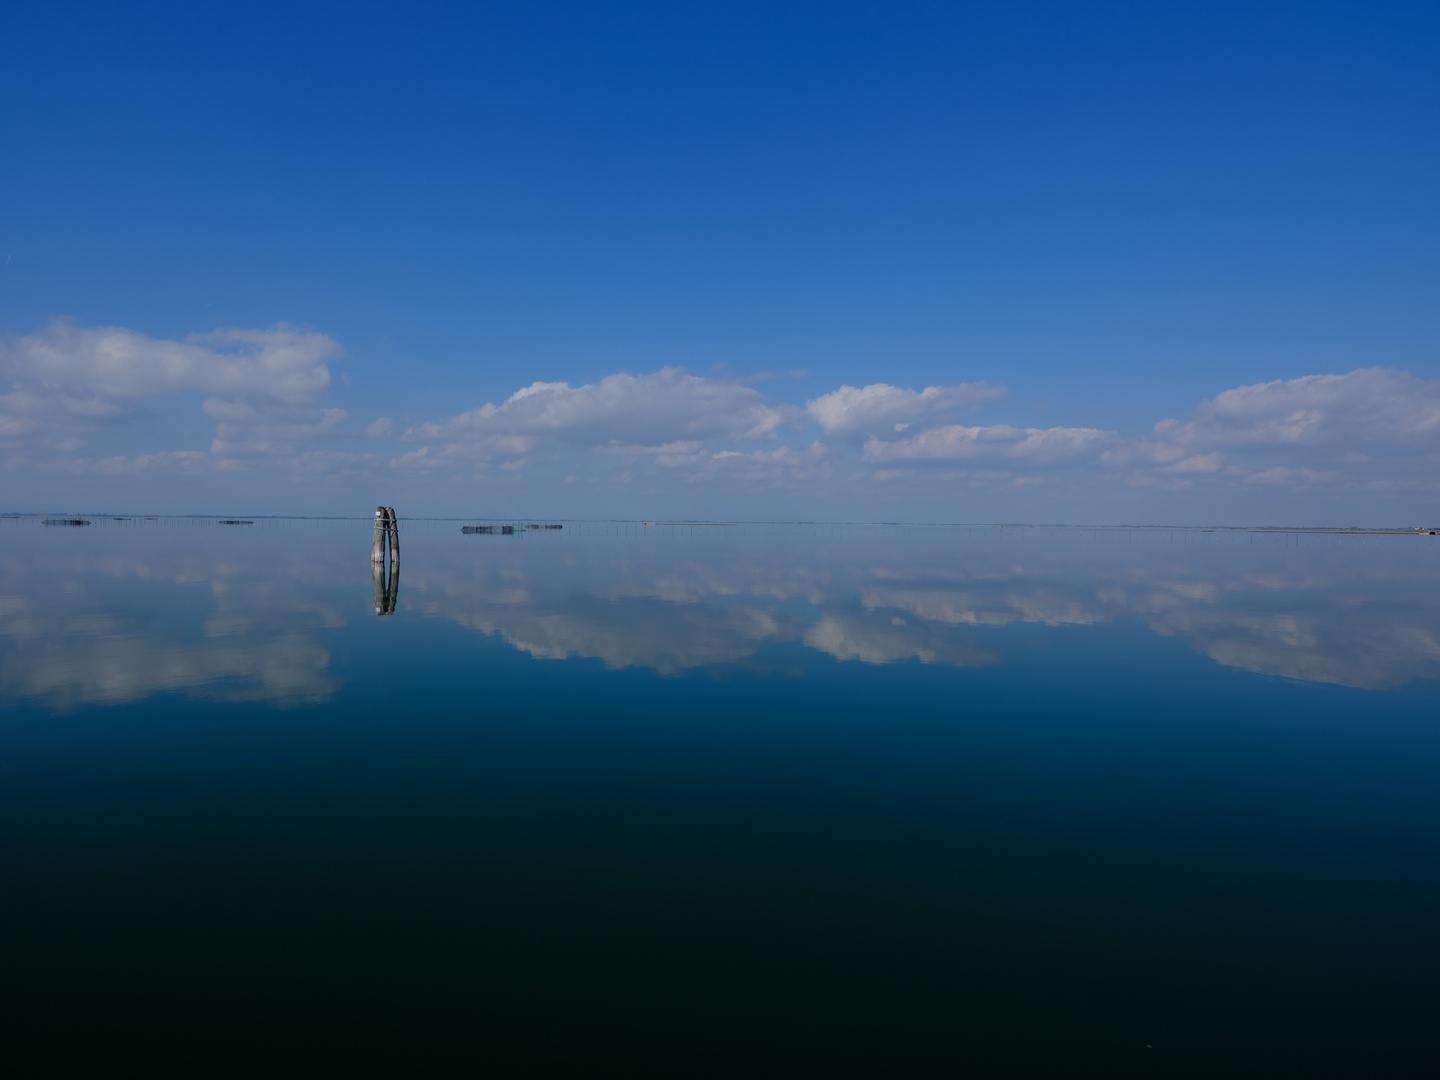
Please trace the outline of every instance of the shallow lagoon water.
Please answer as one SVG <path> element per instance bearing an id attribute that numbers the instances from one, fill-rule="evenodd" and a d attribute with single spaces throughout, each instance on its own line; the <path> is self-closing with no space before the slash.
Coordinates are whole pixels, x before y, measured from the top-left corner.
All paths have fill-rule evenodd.
<path id="1" fill-rule="evenodd" d="M 1 990 L 9 1032 L 2 1052 L 34 1069 L 122 1061 L 183 1070 L 487 1071 L 531 1075 L 546 1069 L 885 1075 L 1424 1073 L 1433 1063 L 1440 911 L 1440 538 L 1121 529 L 570 524 L 514 536 L 462 535 L 459 522 L 403 522 L 399 581 L 372 578 L 369 521 L 105 521 L 70 529 L 21 518 L 0 523 Z"/>

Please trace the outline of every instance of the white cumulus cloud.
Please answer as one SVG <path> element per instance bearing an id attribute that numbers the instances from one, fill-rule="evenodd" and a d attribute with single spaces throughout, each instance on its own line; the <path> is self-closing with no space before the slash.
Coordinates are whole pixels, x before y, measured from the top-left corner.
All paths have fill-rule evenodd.
<path id="1" fill-rule="evenodd" d="M 1047 496 L 1085 498 L 1103 488 L 1136 498 L 1177 491 L 1321 496 L 1362 489 L 1387 498 L 1440 492 L 1440 381 L 1380 366 L 1234 387 L 1201 402 L 1188 414 L 1125 433 L 1086 426 L 1035 427 L 954 422 L 964 413 L 1004 396 L 1004 387 L 983 381 L 913 389 L 881 382 L 841 386 L 798 405 L 771 398 L 743 382 L 666 367 L 644 374 L 615 373 L 588 384 L 536 380 L 497 402 L 404 428 L 389 416 L 372 419 L 364 434 L 381 441 L 400 436 L 408 445 L 383 457 L 410 482 L 471 480 L 499 484 L 605 482 L 632 483 L 648 498 L 700 483 L 735 491 L 811 490 L 839 498 L 861 489 L 828 487 L 836 474 L 882 486 L 884 500 L 932 499 L 937 491 L 1042 492 Z M 267 471 L 320 481 L 370 475 L 384 463 L 380 455 L 349 452 L 346 410 L 326 406 L 338 343 L 323 332 L 281 325 L 263 329 L 222 329 L 170 341 L 121 327 L 83 327 L 57 319 L 31 335 L 0 337 L 0 471 L 15 473 L 133 476 Z M 156 414 L 146 406 L 190 395 L 214 436 L 190 445 L 139 443 L 139 422 L 158 414 L 173 432 L 174 409 Z"/>
<path id="2" fill-rule="evenodd" d="M 1296 490 L 1324 485 L 1360 485 L 1376 490 L 1437 486 L 1432 474 L 1440 459 L 1440 382 L 1385 368 L 1365 368 L 1342 374 L 1321 374 L 1235 387 L 1202 402 L 1184 419 L 1164 419 L 1155 424 L 1151 433 L 1108 448 L 1103 459 L 1110 465 L 1139 467 L 1131 483 L 1152 473 L 1220 474 L 1217 478 L 1247 485 L 1274 485 Z"/>
<path id="3" fill-rule="evenodd" d="M 178 341 L 157 339 L 123 327 L 79 327 L 67 320 L 55 320 L 42 331 L 0 343 L 0 371 L 9 380 L 71 395 L 82 401 L 114 402 L 196 391 L 229 397 L 256 397 L 296 406 L 314 401 L 331 383 L 326 361 L 339 354 L 338 344 L 326 334 L 282 326 L 262 330 L 224 329 Z"/>
<path id="4" fill-rule="evenodd" d="M 1337 375 L 1314 375 L 1232 388 L 1204 401 L 1185 420 L 1165 419 L 1155 425 L 1152 437 L 1143 444 L 1155 459 L 1178 458 L 1211 448 L 1292 451 L 1311 457 L 1344 457 L 1352 461 L 1434 454 L 1440 450 L 1440 380 L 1426 380 L 1394 369 L 1368 368 Z"/>
<path id="5" fill-rule="evenodd" d="M 1055 427 L 1047 429 L 1022 428 L 1001 424 L 975 427 L 952 425 L 924 430 L 909 438 L 885 441 L 872 436 L 864 445 L 863 455 L 866 462 L 881 463 L 906 462 L 910 463 L 1001 462 L 1011 466 L 1056 466 L 1097 459 L 1106 448 L 1121 442 L 1116 433 L 1090 428 Z"/>
<path id="6" fill-rule="evenodd" d="M 73 434 L 98 432 L 104 423 L 133 415 L 148 402 L 190 394 L 207 394 L 200 411 L 217 425 L 210 450 L 168 450 L 136 456 L 52 461 L 45 468 L 116 475 L 156 471 L 192 471 L 233 467 L 235 456 L 292 456 L 305 441 L 335 435 L 346 418 L 345 410 L 316 408 L 332 381 L 327 361 L 341 354 L 338 342 L 324 333 L 281 325 L 263 329 L 222 329 L 177 340 L 160 339 L 123 327 L 83 327 L 59 318 L 37 333 L 0 340 L 0 378 L 10 385 L 0 396 L 0 439 L 12 440 L 9 447 L 72 452 L 82 444 Z"/>
<path id="7" fill-rule="evenodd" d="M 779 428 L 796 423 L 802 414 L 795 405 L 769 404 L 758 391 L 740 384 L 690 375 L 675 367 L 643 375 L 613 374 L 594 384 L 572 386 L 563 382 L 536 382 L 520 390 L 499 405 L 491 403 L 444 420 L 418 425 L 405 432 L 405 439 L 432 444 L 425 456 L 429 463 L 524 454 L 543 442 L 561 442 L 630 457 L 720 437 L 738 440 L 773 438 Z"/>
<path id="8" fill-rule="evenodd" d="M 847 385 L 807 402 L 805 411 L 827 435 L 835 436 L 896 430 L 898 424 L 960 408 L 970 408 L 1005 395 L 1005 388 L 981 381 L 950 386 L 930 386 L 919 392 L 879 382 L 859 388 Z"/>

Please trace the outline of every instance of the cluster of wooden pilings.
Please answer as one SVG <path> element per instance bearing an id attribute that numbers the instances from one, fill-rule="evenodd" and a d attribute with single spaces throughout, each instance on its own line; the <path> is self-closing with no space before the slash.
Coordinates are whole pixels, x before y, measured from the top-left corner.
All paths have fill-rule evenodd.
<path id="1" fill-rule="evenodd" d="M 372 577 L 374 589 L 376 616 L 383 616 L 394 612 L 398 596 L 399 558 L 398 521 L 394 508 L 381 506 L 376 508 L 374 533 L 372 543 Z M 387 575 L 385 563 L 387 547 L 389 552 L 389 571 Z"/>

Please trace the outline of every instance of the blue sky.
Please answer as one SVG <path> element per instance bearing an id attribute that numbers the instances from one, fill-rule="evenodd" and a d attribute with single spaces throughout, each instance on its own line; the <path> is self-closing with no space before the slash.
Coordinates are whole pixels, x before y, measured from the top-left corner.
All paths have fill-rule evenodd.
<path id="1" fill-rule="evenodd" d="M 928 520 L 1397 523 L 1440 521 L 1440 4 L 1417 3 L 561 5 L 8 5 L 0 16 L 0 264 L 0 509 L 359 514 L 382 500 L 413 514 Z"/>

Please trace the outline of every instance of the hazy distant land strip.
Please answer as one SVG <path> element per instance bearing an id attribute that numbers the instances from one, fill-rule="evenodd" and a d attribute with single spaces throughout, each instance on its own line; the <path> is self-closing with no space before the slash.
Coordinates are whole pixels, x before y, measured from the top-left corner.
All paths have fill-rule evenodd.
<path id="1" fill-rule="evenodd" d="M 1120 530 L 1273 533 L 1331 535 L 1440 535 L 1440 526 L 1385 527 L 1373 526 L 1332 527 L 1273 525 L 1217 525 L 1111 524 L 1089 525 L 1008 522 L 998 523 L 863 521 L 705 521 L 621 519 L 549 519 L 577 524 L 688 527 L 726 527 L 757 525 L 991 529 Z M 265 521 L 369 521 L 367 516 L 347 516 L 255 515 L 241 519 L 216 515 L 130 515 L 103 513 L 51 513 L 3 512 L 0 519 L 14 521 L 39 520 L 46 524 L 149 523 L 241 525 Z M 546 520 L 537 518 L 436 517 L 426 516 L 407 518 L 401 519 L 413 522 L 469 522 L 520 523 Z"/>

